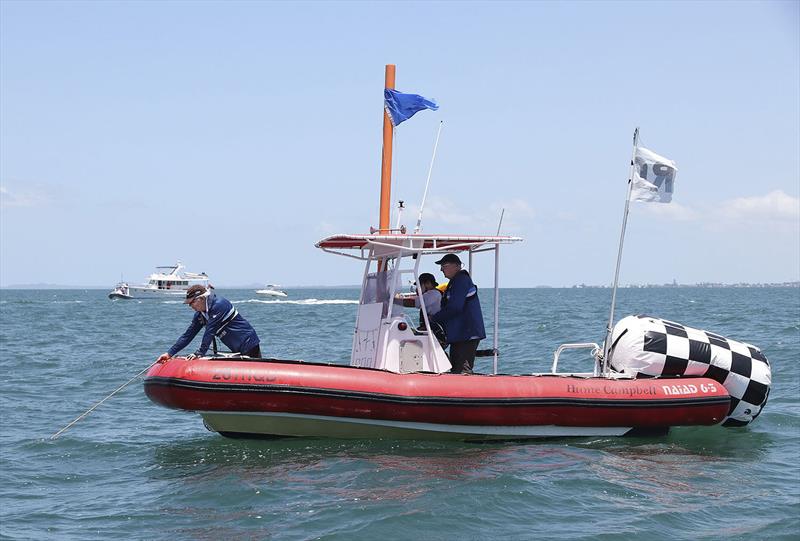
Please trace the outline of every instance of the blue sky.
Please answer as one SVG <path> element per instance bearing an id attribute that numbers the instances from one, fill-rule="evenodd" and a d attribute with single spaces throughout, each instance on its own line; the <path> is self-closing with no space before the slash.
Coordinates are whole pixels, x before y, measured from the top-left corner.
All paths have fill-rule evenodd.
<path id="1" fill-rule="evenodd" d="M 122 276 L 136 283 L 157 266 L 180 260 L 191 270 L 207 272 L 219 286 L 271 282 L 287 285 L 358 284 L 362 270 L 359 263 L 320 252 L 312 245 L 328 234 L 365 232 L 378 221 L 384 64 L 397 64 L 397 89 L 437 99 L 440 110 L 422 112 L 397 128 L 394 199 L 407 201 L 406 224 L 415 222 L 439 120 L 445 122 L 423 223 L 425 232 L 492 234 L 504 207 L 503 233 L 523 236 L 526 242 L 503 250 L 501 286 L 609 284 L 613 276 L 634 127 L 641 127 L 641 144 L 677 162 L 676 192 L 671 205 L 632 204 L 620 283 L 770 282 L 800 280 L 800 23 L 797 2 L 449 2 L 445 3 L 293 2 L 4 2 L 0 3 L 0 285 L 43 282 L 70 285 L 112 285 Z M 480 264 L 473 273 L 488 286 L 492 278 Z"/>

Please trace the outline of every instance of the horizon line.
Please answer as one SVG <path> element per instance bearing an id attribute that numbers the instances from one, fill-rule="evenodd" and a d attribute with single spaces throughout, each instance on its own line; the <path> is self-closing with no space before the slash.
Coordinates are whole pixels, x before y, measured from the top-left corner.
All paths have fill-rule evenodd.
<path id="1" fill-rule="evenodd" d="M 654 288 L 708 287 L 800 287 L 800 281 L 794 280 L 789 281 L 767 282 L 718 282 L 706 281 L 694 283 L 637 283 L 621 284 L 617 287 L 621 289 Z M 0 290 L 110 290 L 109 286 L 56 284 L 46 283 L 37 283 L 33 284 L 18 284 L 0 285 Z M 498 289 L 612 289 L 612 284 L 588 284 L 582 283 L 569 285 L 552 285 L 544 284 L 525 286 L 503 286 Z M 353 284 L 345 284 L 343 285 L 304 285 L 282 286 L 283 289 L 360 289 L 361 285 Z M 213 288 L 222 290 L 253 289 L 261 286 L 254 284 L 246 285 L 218 285 Z"/>

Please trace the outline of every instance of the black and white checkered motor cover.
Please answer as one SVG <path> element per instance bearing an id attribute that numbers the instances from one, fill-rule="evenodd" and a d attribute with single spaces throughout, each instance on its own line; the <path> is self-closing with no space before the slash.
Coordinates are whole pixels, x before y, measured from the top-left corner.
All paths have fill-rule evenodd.
<path id="1" fill-rule="evenodd" d="M 643 315 L 625 317 L 614 326 L 611 339 L 610 365 L 616 370 L 628 374 L 648 376 L 674 376 L 679 375 L 708 377 L 721 383 L 731 396 L 731 405 L 728 415 L 722 423 L 726 426 L 744 426 L 756 418 L 767 401 L 771 382 L 771 371 L 767 358 L 754 346 L 725 338 L 710 332 L 690 328 L 670 321 Z"/>

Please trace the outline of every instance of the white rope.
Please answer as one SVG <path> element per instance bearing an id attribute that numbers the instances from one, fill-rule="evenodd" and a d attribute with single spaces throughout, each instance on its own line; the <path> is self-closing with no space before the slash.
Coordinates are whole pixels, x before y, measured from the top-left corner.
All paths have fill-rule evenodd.
<path id="1" fill-rule="evenodd" d="M 57 439 L 60 435 L 90 413 L 104 402 L 120 391 L 152 367 L 158 361 L 156 361 L 138 373 L 136 375 L 93 406 L 88 410 L 50 437 L 51 440 Z"/>

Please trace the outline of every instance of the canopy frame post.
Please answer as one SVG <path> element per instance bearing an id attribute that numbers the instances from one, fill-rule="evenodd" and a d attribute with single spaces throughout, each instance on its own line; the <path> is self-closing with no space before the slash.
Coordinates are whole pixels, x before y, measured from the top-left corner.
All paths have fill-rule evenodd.
<path id="1" fill-rule="evenodd" d="M 495 253 L 494 286 L 494 310 L 493 321 L 494 325 L 493 334 L 493 374 L 497 376 L 498 368 L 499 340 L 499 251 L 500 247 L 499 243 L 495 243 L 494 249 Z"/>

